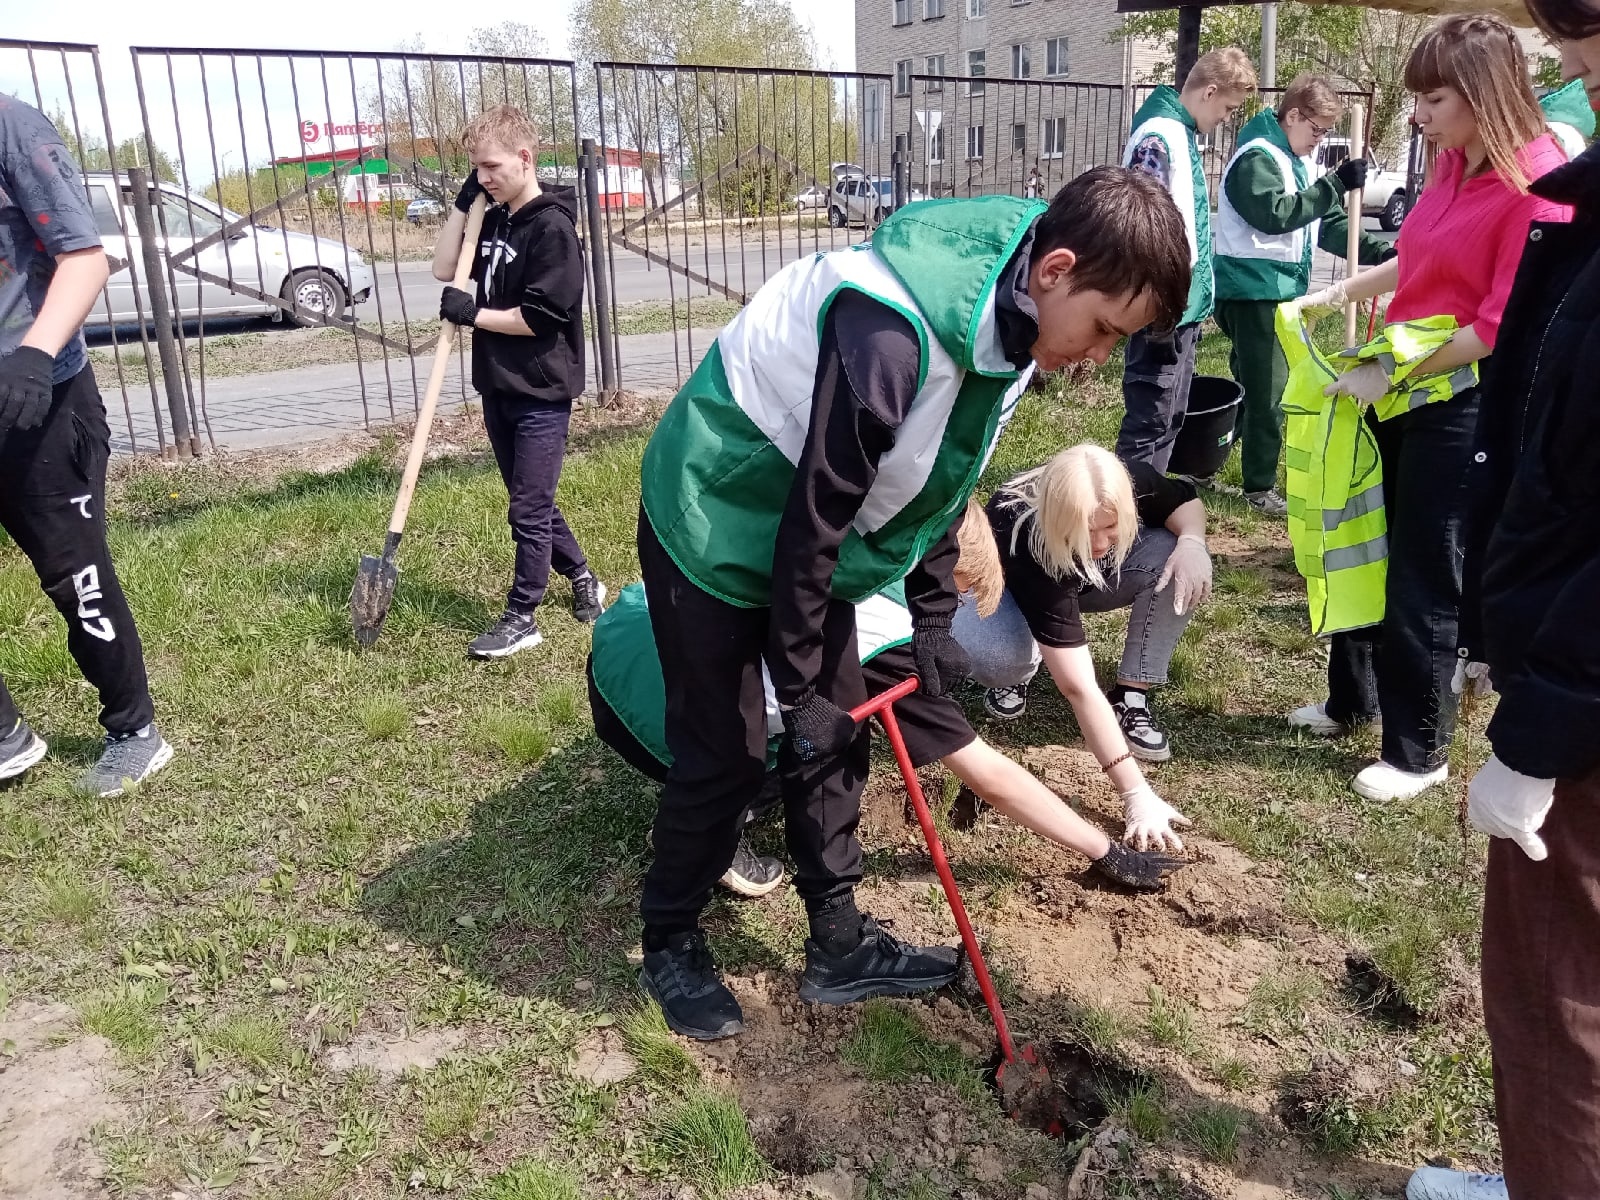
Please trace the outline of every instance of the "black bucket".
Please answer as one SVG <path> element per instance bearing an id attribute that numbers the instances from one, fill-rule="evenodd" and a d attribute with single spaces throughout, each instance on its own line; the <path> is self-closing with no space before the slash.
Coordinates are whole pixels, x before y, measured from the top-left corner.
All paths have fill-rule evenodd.
<path id="1" fill-rule="evenodd" d="M 1244 393 L 1242 387 L 1234 379 L 1196 374 L 1192 382 L 1187 412 L 1174 444 L 1168 467 L 1168 473 L 1197 476 L 1209 476 L 1218 472 L 1226 461 L 1235 438 L 1237 420 Z"/>

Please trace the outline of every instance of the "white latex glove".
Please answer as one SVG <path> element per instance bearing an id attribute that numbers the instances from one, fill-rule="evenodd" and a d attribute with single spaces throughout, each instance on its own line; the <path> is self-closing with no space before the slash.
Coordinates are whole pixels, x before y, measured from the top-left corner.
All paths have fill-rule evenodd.
<path id="1" fill-rule="evenodd" d="M 1156 591 L 1161 592 L 1169 583 L 1173 583 L 1173 600 L 1175 614 L 1182 615 L 1190 608 L 1205 602 L 1212 594 L 1213 576 L 1212 561 L 1203 539 L 1191 534 L 1179 535 L 1176 546 L 1168 558 L 1158 579 Z"/>
<path id="2" fill-rule="evenodd" d="M 1120 795 L 1125 807 L 1125 823 L 1124 842 L 1141 851 L 1154 849 L 1183 851 L 1183 844 L 1173 826 L 1189 827 L 1192 822 L 1158 796 L 1147 782 Z"/>
<path id="3" fill-rule="evenodd" d="M 1459 697 L 1470 689 L 1471 693 L 1481 698 L 1493 692 L 1494 688 L 1490 675 L 1490 669 L 1487 663 L 1471 661 L 1463 657 L 1458 657 L 1451 683 L 1451 691 Z"/>
<path id="4" fill-rule="evenodd" d="M 1547 847 L 1538 833 L 1552 805 L 1555 780 L 1532 778 L 1515 772 L 1492 754 L 1470 783 L 1468 797 L 1468 816 L 1473 827 L 1492 837 L 1510 838 L 1534 861 L 1543 861 L 1548 855 Z"/>
<path id="5" fill-rule="evenodd" d="M 1310 293 L 1296 302 L 1297 310 L 1304 319 L 1313 322 L 1344 309 L 1349 304 L 1345 280 L 1339 280 L 1330 286 L 1316 292 Z"/>
<path id="6" fill-rule="evenodd" d="M 1389 392 L 1391 386 L 1387 373 L 1376 361 L 1364 362 L 1342 374 L 1324 389 L 1324 396 L 1348 395 L 1363 407 L 1374 404 Z"/>

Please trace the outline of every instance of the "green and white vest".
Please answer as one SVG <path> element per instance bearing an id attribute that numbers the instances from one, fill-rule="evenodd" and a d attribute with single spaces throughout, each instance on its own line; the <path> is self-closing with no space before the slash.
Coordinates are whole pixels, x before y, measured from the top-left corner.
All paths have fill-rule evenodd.
<path id="1" fill-rule="evenodd" d="M 1552 132 L 1570 160 L 1584 152 L 1595 131 L 1595 116 L 1581 78 L 1543 96 L 1539 102 Z"/>
<path id="2" fill-rule="evenodd" d="M 596 690 L 639 743 L 665 767 L 672 764 L 665 736 L 665 688 L 643 583 L 626 586 L 594 624 L 590 664 Z M 897 585 L 856 605 L 857 642 L 863 664 L 892 647 L 909 643 L 913 632 L 902 588 Z M 768 737 L 776 740 L 784 730 L 771 678 L 762 664 Z"/>
<path id="3" fill-rule="evenodd" d="M 841 547 L 831 586 L 835 597 L 858 603 L 904 577 L 961 512 L 1034 369 L 1017 370 L 1003 354 L 996 325 L 995 293 L 1005 266 L 1046 205 L 1007 196 L 922 201 L 892 214 L 876 231 L 870 244 L 814 255 L 778 271 L 727 326 L 666 410 L 644 453 L 641 503 L 654 531 L 678 567 L 701 589 L 741 608 L 769 605 L 773 547 L 810 421 L 823 322 L 833 300 L 846 288 L 855 289 L 903 313 L 921 344 L 918 392 Z"/>
<path id="4" fill-rule="evenodd" d="M 1290 284 L 1289 296 L 1305 294 L 1321 224 L 1319 220 L 1295 230 L 1271 234 L 1253 226 L 1241 216 L 1227 195 L 1226 180 L 1236 164 L 1246 154 L 1262 152 L 1277 169 L 1279 186 L 1287 193 L 1298 193 L 1310 185 L 1309 159 L 1292 156 L 1273 110 L 1266 110 L 1251 120 L 1239 134 L 1240 144 L 1224 169 L 1219 195 L 1215 238 L 1216 270 L 1220 294 L 1263 297 L 1283 295 L 1282 281 Z"/>
<path id="5" fill-rule="evenodd" d="M 1124 151 L 1122 166 L 1131 166 L 1136 146 L 1150 136 L 1158 137 L 1164 145 L 1169 165 L 1168 188 L 1182 217 L 1190 249 L 1190 263 L 1193 271 L 1187 304 L 1179 324 L 1189 324 L 1204 320 L 1213 312 L 1215 287 L 1213 268 L 1209 194 L 1196 139 L 1193 119 L 1183 107 L 1175 89 L 1164 85 L 1156 89 L 1134 115 L 1133 129 Z"/>

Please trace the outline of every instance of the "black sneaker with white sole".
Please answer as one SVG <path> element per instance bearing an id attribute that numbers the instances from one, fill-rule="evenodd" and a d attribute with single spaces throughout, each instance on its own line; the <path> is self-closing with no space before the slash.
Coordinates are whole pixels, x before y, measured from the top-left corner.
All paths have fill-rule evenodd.
<path id="1" fill-rule="evenodd" d="M 106 798 L 121 795 L 131 787 L 139 785 L 164 767 L 173 757 L 173 747 L 165 741 L 155 724 L 151 723 L 134 732 L 118 735 L 107 735 L 103 752 L 97 762 L 74 784 L 79 793 Z"/>
<path id="2" fill-rule="evenodd" d="M 743 1031 L 742 1011 L 736 999 L 721 980 L 702 930 L 696 930 L 670 935 L 663 950 L 645 952 L 639 978 L 642 987 L 660 1006 L 668 1026 L 679 1034 L 697 1040 L 715 1040 L 735 1035 Z"/>
<path id="3" fill-rule="evenodd" d="M 1126 689 L 1118 697 L 1113 693 L 1112 706 L 1122 731 L 1135 758 L 1145 762 L 1165 762 L 1171 758 L 1172 753 L 1168 737 L 1154 721 L 1146 693 L 1135 689 Z"/>
<path id="4" fill-rule="evenodd" d="M 490 629 L 473 640 L 468 647 L 468 656 L 478 659 L 497 659 L 507 657 L 519 651 L 539 645 L 542 639 L 533 615 L 506 611 Z"/>
<path id="5" fill-rule="evenodd" d="M 19 776 L 43 759 L 48 750 L 47 744 L 33 732 L 24 720 L 19 717 L 14 726 L 4 737 L 0 737 L 0 780 L 10 779 Z"/>
<path id="6" fill-rule="evenodd" d="M 830 954 L 811 938 L 805 942 L 806 964 L 798 993 L 803 1001 L 841 1006 L 875 997 L 912 995 L 937 989 L 953 982 L 959 970 L 958 949 L 946 946 L 924 947 L 907 946 L 891 935 L 871 917 L 863 917 L 861 943 L 843 957 Z"/>
<path id="7" fill-rule="evenodd" d="M 581 623 L 593 623 L 602 614 L 607 593 L 605 585 L 586 569 L 582 574 L 571 578 L 573 617 Z"/>
<path id="8" fill-rule="evenodd" d="M 984 708 L 989 715 L 1000 720 L 1011 720 L 1019 718 L 1025 713 L 1027 705 L 1027 684 L 1013 686 L 987 689 L 984 698 Z"/>
<path id="9" fill-rule="evenodd" d="M 737 895 L 748 898 L 758 898 L 773 892 L 784 880 L 783 868 L 778 858 L 758 855 L 752 849 L 745 838 L 741 835 L 732 865 L 719 879 L 720 885 Z"/>

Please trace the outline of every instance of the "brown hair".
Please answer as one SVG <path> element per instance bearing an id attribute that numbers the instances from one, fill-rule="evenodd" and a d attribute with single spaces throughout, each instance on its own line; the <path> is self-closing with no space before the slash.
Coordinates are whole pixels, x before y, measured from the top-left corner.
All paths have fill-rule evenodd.
<path id="1" fill-rule="evenodd" d="M 1331 81 L 1323 75 L 1304 72 L 1294 77 L 1285 91 L 1276 110 L 1280 122 L 1291 109 L 1297 110 L 1303 115 L 1314 119 L 1320 124 L 1332 121 L 1338 117 L 1342 109 L 1342 102 Z"/>
<path id="2" fill-rule="evenodd" d="M 1258 85 L 1256 70 L 1248 55 L 1240 49 L 1233 46 L 1211 50 L 1198 58 L 1183 84 L 1183 90 L 1212 86 L 1225 93 L 1247 93 L 1255 90 Z"/>
<path id="3" fill-rule="evenodd" d="M 958 590 L 973 593 L 979 617 L 989 617 L 998 606 L 1005 587 L 1002 565 L 990 521 L 982 505 L 974 495 L 969 499 L 957 530 L 958 560 L 954 571 Z"/>
<path id="4" fill-rule="evenodd" d="M 1158 327 L 1173 327 L 1186 306 L 1191 276 L 1189 243 L 1181 215 L 1167 190 L 1149 174 L 1127 168 L 1101 165 L 1080 174 L 1058 192 L 1036 225 L 1033 253 L 1035 260 L 1056 249 L 1068 248 L 1077 256 L 1069 277 L 1072 289 L 1099 291 L 1111 296 L 1150 296 L 1157 310 L 1152 323 Z"/>
<path id="5" fill-rule="evenodd" d="M 1404 86 L 1414 94 L 1449 87 L 1463 96 L 1474 114 L 1490 165 L 1510 187 L 1525 194 L 1531 181 L 1517 159 L 1518 151 L 1546 131 L 1546 121 L 1531 89 L 1525 56 L 1515 30 L 1501 17 L 1491 13 L 1454 15 L 1438 21 L 1423 36 L 1411 54 L 1404 73 Z"/>
<path id="6" fill-rule="evenodd" d="M 1600 33 L 1600 11 L 1585 0 L 1523 0 L 1525 7 L 1542 32 L 1554 40 L 1582 40 Z"/>
<path id="7" fill-rule="evenodd" d="M 469 154 L 492 145 L 512 152 L 526 148 L 536 154 L 538 145 L 537 128 L 529 115 L 508 103 L 485 110 L 468 124 L 463 135 L 463 142 Z"/>

